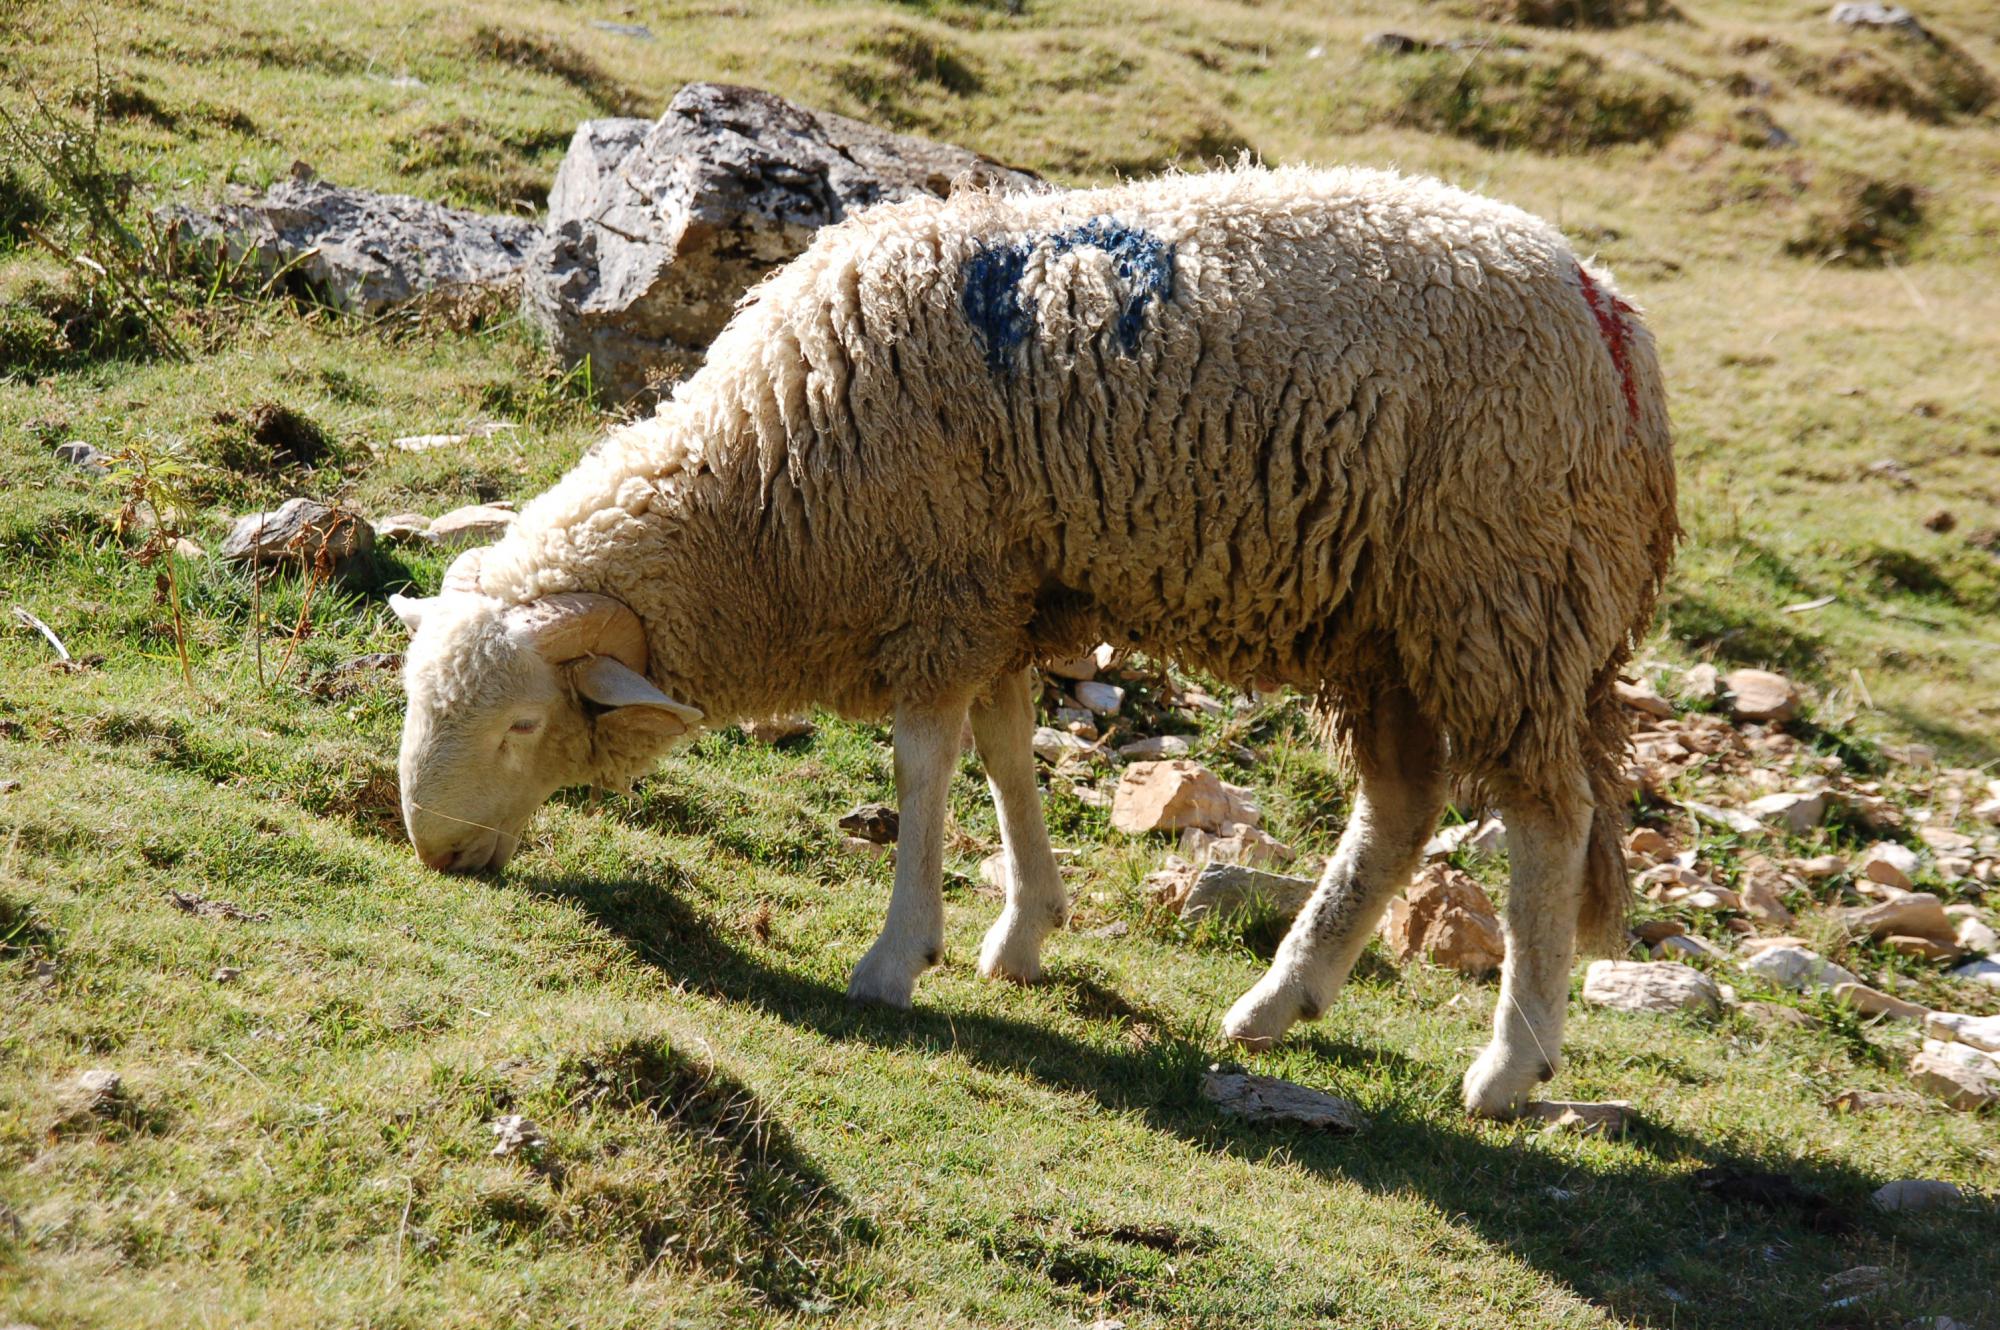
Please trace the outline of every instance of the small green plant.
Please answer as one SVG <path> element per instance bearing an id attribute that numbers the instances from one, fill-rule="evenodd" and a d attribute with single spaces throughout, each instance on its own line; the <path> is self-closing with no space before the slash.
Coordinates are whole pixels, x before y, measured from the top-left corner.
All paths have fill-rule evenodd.
<path id="1" fill-rule="evenodd" d="M 184 686 L 192 693 L 194 684 L 181 591 L 173 557 L 185 534 L 180 525 L 197 507 L 196 492 L 200 468 L 177 442 L 142 433 L 107 459 L 111 480 L 122 497 L 113 525 L 119 535 L 135 534 L 140 538 L 131 555 L 141 566 L 155 569 L 157 599 L 169 608 L 172 634 Z"/>

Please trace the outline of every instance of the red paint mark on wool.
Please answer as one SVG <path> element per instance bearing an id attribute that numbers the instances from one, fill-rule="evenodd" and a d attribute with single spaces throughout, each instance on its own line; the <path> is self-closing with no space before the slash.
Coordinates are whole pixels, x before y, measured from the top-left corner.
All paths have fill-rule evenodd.
<path id="1" fill-rule="evenodd" d="M 1637 390 L 1626 345 L 1623 317 L 1632 313 L 1632 307 L 1617 296 L 1605 297 L 1588 272 L 1579 265 L 1578 272 L 1586 302 L 1597 322 L 1614 364 L 1620 375 L 1628 411 L 1636 425 L 1640 415 Z"/>

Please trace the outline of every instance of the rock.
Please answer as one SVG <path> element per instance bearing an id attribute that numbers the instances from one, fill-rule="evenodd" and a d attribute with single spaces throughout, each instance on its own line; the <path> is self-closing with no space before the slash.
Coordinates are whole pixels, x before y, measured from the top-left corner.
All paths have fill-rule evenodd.
<path id="1" fill-rule="evenodd" d="M 261 198 L 245 195 L 206 211 L 175 205 L 161 213 L 172 240 L 228 263 L 275 276 L 280 270 L 309 286 L 334 308 L 371 315 L 427 292 L 501 286 L 516 280 L 542 231 L 531 219 L 478 214 L 403 195 L 378 193 L 328 184 L 301 163 L 293 166 L 290 177 L 271 186 Z"/>
<path id="2" fill-rule="evenodd" d="M 1478 977 L 1498 969 L 1505 955 L 1504 938 L 1494 903 L 1472 878 L 1442 863 L 1427 866 L 1401 896 L 1393 898 L 1377 930 L 1397 962 L 1407 963 L 1420 955 L 1434 964 Z"/>
<path id="3" fill-rule="evenodd" d="M 471 436 L 461 433 L 439 433 L 397 437 L 390 442 L 390 447 L 400 451 L 422 452 L 466 443 Z"/>
<path id="4" fill-rule="evenodd" d="M 1776 864 L 1761 854 L 1746 857 L 1740 865 L 1738 884 L 1743 910 L 1753 918 L 1777 928 L 1789 928 L 1793 922 L 1793 916 L 1778 894 L 1785 881 Z"/>
<path id="5" fill-rule="evenodd" d="M 1423 39 L 1392 31 L 1381 31 L 1369 35 L 1363 42 L 1365 49 L 1382 54 L 1407 54 L 1432 50 L 1435 44 Z"/>
<path id="6" fill-rule="evenodd" d="M 589 21 L 592 28 L 616 35 L 643 41 L 650 41 L 656 39 L 650 28 L 642 24 L 632 24 L 596 19 Z"/>
<path id="7" fill-rule="evenodd" d="M 171 549 L 175 555 L 186 560 L 198 560 L 205 557 L 205 552 L 199 544 L 185 537 L 178 537 L 172 542 Z"/>
<path id="8" fill-rule="evenodd" d="M 843 836 L 839 843 L 839 849 L 844 854 L 865 859 L 875 859 L 892 858 L 894 851 L 891 845 L 877 842 L 856 836 Z"/>
<path id="9" fill-rule="evenodd" d="M 1063 707 L 1057 710 L 1054 717 L 1057 727 L 1087 742 L 1095 742 L 1100 735 L 1092 712 L 1078 708 Z"/>
<path id="10" fill-rule="evenodd" d="M 1882 939 L 1883 945 L 1891 950 L 1914 959 L 1933 962 L 1956 960 L 1963 954 L 1955 943 L 1942 942 L 1928 937 L 1893 934 Z"/>
<path id="11" fill-rule="evenodd" d="M 1529 1101 L 1524 1110 L 1524 1116 L 1546 1122 L 1550 1129 L 1572 1131 L 1582 1135 L 1623 1136 L 1637 1116 L 1630 1101 L 1583 1102 L 1579 1101 L 1537 1101 Z"/>
<path id="12" fill-rule="evenodd" d="M 1180 853 L 1195 863 L 1223 863 L 1267 868 L 1285 866 L 1295 858 L 1294 849 L 1257 828 L 1238 824 L 1227 824 L 1218 835 L 1191 826 L 1183 832 Z"/>
<path id="13" fill-rule="evenodd" d="M 497 1140 L 489 1154 L 496 1157 L 507 1157 L 519 1152 L 536 1152 L 546 1147 L 546 1141 L 539 1124 L 521 1115 L 510 1113 L 488 1124 L 489 1130 Z"/>
<path id="14" fill-rule="evenodd" d="M 223 965 L 217 968 L 211 975 L 212 982 L 224 984 L 233 982 L 241 975 L 242 971 L 240 967 Z"/>
<path id="15" fill-rule="evenodd" d="M 1721 994 L 1714 981 L 1697 969 L 1677 963 L 1598 960 L 1588 966 L 1582 993 L 1585 1002 L 1618 1010 L 1661 1013 L 1688 1010 L 1715 1011 L 1721 1006 Z"/>
<path id="16" fill-rule="evenodd" d="M 1186 757 L 1191 751 L 1191 745 L 1187 739 L 1176 735 L 1160 735 L 1144 738 L 1121 746 L 1116 750 L 1119 756 L 1127 760 L 1146 761 Z"/>
<path id="17" fill-rule="evenodd" d="M 1927 1037 L 1945 1042 L 1959 1042 L 1988 1053 L 2000 1053 L 2000 1015 L 1978 1016 L 1944 1012 L 1928 1012 L 1924 1019 L 1924 1032 Z"/>
<path id="18" fill-rule="evenodd" d="M 793 714 L 743 722 L 740 727 L 747 736 L 758 742 L 769 745 L 775 745 L 791 740 L 810 737 L 816 733 L 816 726 L 812 720 L 802 715 Z"/>
<path id="19" fill-rule="evenodd" d="M 1881 3 L 1876 0 L 1860 0 L 1856 2 L 1836 3 L 1827 15 L 1829 23 L 1839 26 L 1893 31 L 1928 42 L 1933 40 L 1932 35 L 1911 12 L 1900 6 Z"/>
<path id="20" fill-rule="evenodd" d="M 1944 825 L 1925 823 L 1917 827 L 1917 836 L 1933 850 L 1948 853 L 1969 851 L 1977 847 L 1974 838 Z"/>
<path id="21" fill-rule="evenodd" d="M 1861 984 L 1859 976 L 1801 946 L 1777 946 L 1765 949 L 1743 960 L 1742 968 L 1785 988 L 1802 991 L 1809 988 L 1829 988 L 1842 983 Z"/>
<path id="22" fill-rule="evenodd" d="M 1842 982 L 1832 986 L 1831 993 L 1834 998 L 1846 1002 L 1864 1015 L 1880 1015 L 1899 1020 L 1922 1021 L 1930 1014 L 1929 1009 L 1893 996 L 1858 982 Z"/>
<path id="23" fill-rule="evenodd" d="M 1882 841 L 1870 846 L 1857 866 L 1857 874 L 1869 880 L 1907 891 L 1913 887 L 1920 861 L 1914 851 L 1894 842 Z"/>
<path id="24" fill-rule="evenodd" d="M 1032 740 L 1033 750 L 1037 756 L 1054 765 L 1101 756 L 1103 751 L 1094 743 L 1066 731 L 1041 725 L 1035 730 Z"/>
<path id="25" fill-rule="evenodd" d="M 1627 838 L 1624 846 L 1629 853 L 1641 855 L 1656 862 L 1673 854 L 1673 844 L 1659 831 L 1648 827 L 1634 828 Z"/>
<path id="26" fill-rule="evenodd" d="M 1718 696 L 1720 687 L 1719 672 L 1713 664 L 1703 663 L 1691 667 L 1682 675 L 1679 688 L 1680 695 L 1691 701 L 1709 701 Z"/>
<path id="27" fill-rule="evenodd" d="M 2000 1104 L 2000 1061 L 1965 1044 L 1926 1039 L 1910 1064 L 1910 1077 L 1917 1088 L 1955 1108 L 1970 1111 Z"/>
<path id="28" fill-rule="evenodd" d="M 1762 823 L 1745 813 L 1737 810 L 1691 800 L 1682 802 L 1682 807 L 1698 819 L 1723 828 L 1742 836 L 1755 836 L 1763 834 L 1765 829 Z"/>
<path id="29" fill-rule="evenodd" d="M 1781 826 L 1794 834 L 1803 835 L 1822 823 L 1828 808 L 1828 800 L 1824 792 L 1788 792 L 1762 796 L 1746 805 L 1745 811 L 1761 823 Z"/>
<path id="30" fill-rule="evenodd" d="M 67 1106 L 71 1113 L 109 1119 L 118 1117 L 125 1111 L 128 1101 L 121 1077 L 115 1072 L 102 1068 L 88 1070 L 80 1075 L 67 1096 Z"/>
<path id="31" fill-rule="evenodd" d="M 372 524 L 377 540 L 387 545 L 418 545 L 430 542 L 430 519 L 416 513 L 396 513 L 375 519 Z"/>
<path id="32" fill-rule="evenodd" d="M 1108 924 L 1093 928 L 1081 930 L 1082 936 L 1105 940 L 1114 940 L 1126 937 L 1131 929 L 1125 920 L 1116 920 Z"/>
<path id="33" fill-rule="evenodd" d="M 894 807 L 880 803 L 869 803 L 856 806 L 837 820 L 837 827 L 846 834 L 878 844 L 891 844 L 897 840 L 899 832 L 899 811 Z"/>
<path id="34" fill-rule="evenodd" d="M 1125 697 L 1125 690 L 1115 685 L 1099 681 L 1080 681 L 1074 685 L 1072 690 L 1078 701 L 1091 712 L 1099 716 L 1112 716 L 1118 714 Z"/>
<path id="35" fill-rule="evenodd" d="M 1956 919 L 1954 932 L 1956 944 L 1966 952 L 1984 955 L 1991 955 L 2000 951 L 2000 933 L 1975 915 L 1969 915 Z"/>
<path id="36" fill-rule="evenodd" d="M 1738 722 L 1781 723 L 1796 717 L 1800 698 L 1796 685 L 1783 675 L 1769 671 L 1753 669 L 1737 669 L 1721 679 L 1730 715 Z"/>
<path id="37" fill-rule="evenodd" d="M 1846 861 L 1837 855 L 1826 854 L 1792 862 L 1792 866 L 1798 873 L 1809 881 L 1821 881 L 1844 874 L 1847 870 Z"/>
<path id="38" fill-rule="evenodd" d="M 1179 830 L 1194 826 L 1215 833 L 1228 823 L 1253 821 L 1237 816 L 1239 803 L 1229 788 L 1201 764 L 1184 758 L 1163 761 L 1137 762 L 1125 768 L 1113 797 L 1112 827 L 1132 836 L 1158 830 Z"/>
<path id="39" fill-rule="evenodd" d="M 1067 681 L 1082 682 L 1094 680 L 1098 667 L 1096 655 L 1092 652 L 1064 660 L 1049 662 L 1043 666 L 1045 673 Z"/>
<path id="40" fill-rule="evenodd" d="M 1671 719 L 1675 714 L 1671 703 L 1657 692 L 1649 682 L 1629 683 L 1619 679 L 1614 686 L 1618 698 L 1627 707 L 1642 714 L 1658 719 Z"/>
<path id="41" fill-rule="evenodd" d="M 1701 937 L 1683 932 L 1662 938 L 1652 949 L 1654 960 L 1705 960 L 1716 963 L 1724 958 L 1724 953 L 1713 944 Z"/>
<path id="42" fill-rule="evenodd" d="M 517 515 L 510 509 L 488 504 L 474 504 L 457 508 L 434 519 L 428 527 L 428 536 L 433 543 L 444 549 L 454 549 L 490 543 L 505 535 Z"/>
<path id="43" fill-rule="evenodd" d="M 1954 939 L 1954 927 L 1935 894 L 1906 892 L 1873 906 L 1845 908 L 1836 913 L 1848 935 L 1885 938 L 1896 934 L 1932 939 L 1942 943 Z"/>
<path id="44" fill-rule="evenodd" d="M 1352 1102 L 1276 1078 L 1244 1072 L 1230 1065 L 1212 1065 L 1202 1081 L 1202 1094 L 1223 1112 L 1257 1124 L 1288 1122 L 1340 1133 L 1353 1133 L 1365 1129 L 1369 1122 Z"/>
<path id="45" fill-rule="evenodd" d="M 1691 908 L 1709 911 L 1740 911 L 1742 907 L 1741 897 L 1731 889 L 1710 886 L 1691 891 L 1683 895 L 1668 895 L 1667 900 Z"/>
<path id="46" fill-rule="evenodd" d="M 1631 931 L 1634 937 L 1650 950 L 1668 938 L 1685 934 L 1687 929 L 1679 920 L 1666 918 L 1658 918 L 1639 922 L 1633 925 Z"/>
<path id="47" fill-rule="evenodd" d="M 106 455 L 89 443 L 79 440 L 71 440 L 57 445 L 53 450 L 55 459 L 93 475 L 102 476 L 109 474 Z"/>
<path id="48" fill-rule="evenodd" d="M 949 193 L 955 179 L 1018 190 L 1038 187 L 1036 179 L 964 149 L 886 132 L 830 113 L 812 111 L 765 92 L 730 85 L 695 83 L 681 87 L 658 122 L 601 119 L 579 125 L 550 192 L 546 236 L 530 256 L 524 280 L 524 311 L 566 365 L 591 359 L 595 384 L 617 400 L 639 396 L 682 371 L 726 323 L 741 296 L 761 277 L 803 250 L 817 230 L 878 203 Z"/>
<path id="49" fill-rule="evenodd" d="M 1952 978 L 1975 983 L 2000 990 L 2000 961 L 1985 958 L 1981 958 L 1955 968 L 1949 972 Z"/>
<path id="50" fill-rule="evenodd" d="M 1831 1111 L 1851 1113 L 1871 1112 L 1889 1108 L 1917 1106 L 1921 1101 L 1905 1093 L 1872 1091 L 1850 1088 L 1837 1093 L 1825 1101 L 1824 1106 Z"/>
<path id="51" fill-rule="evenodd" d="M 1211 912 L 1227 915 L 1239 913 L 1257 903 L 1285 920 L 1295 916 L 1312 894 L 1315 884 L 1311 879 L 1276 874 L 1238 865 L 1212 863 L 1201 869 L 1179 903 L 1180 918 L 1192 920 Z"/>
<path id="52" fill-rule="evenodd" d="M 346 575 L 366 571 L 374 542 L 374 530 L 360 514 L 302 497 L 289 500 L 274 511 L 248 514 L 236 519 L 219 552 L 227 561 L 265 566 L 286 565 Z"/>

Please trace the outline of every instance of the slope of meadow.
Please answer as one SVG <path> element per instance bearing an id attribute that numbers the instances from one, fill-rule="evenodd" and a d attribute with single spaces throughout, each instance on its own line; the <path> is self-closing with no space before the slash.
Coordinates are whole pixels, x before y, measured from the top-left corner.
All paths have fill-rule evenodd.
<path id="1" fill-rule="evenodd" d="M 1741 995 L 1801 1011 L 1802 1021 L 1574 1013 L 1571 1059 L 1552 1095 L 1635 1100 L 1643 1124 L 1615 1142 L 1465 1120 L 1455 1085 L 1490 1016 L 1494 986 L 1370 955 L 1328 1018 L 1251 1064 L 1358 1100 L 1374 1126 L 1350 1140 L 1241 1126 L 1200 1100 L 1220 1013 L 1269 954 L 1268 920 L 1188 928 L 1141 887 L 1170 845 L 1126 838 L 1055 780 L 1049 810 L 1080 904 L 1041 987 L 982 984 L 969 964 L 995 903 L 974 870 L 998 836 L 971 758 L 955 786 L 947 960 L 906 1015 L 849 1009 L 843 979 L 880 920 L 889 868 L 839 851 L 836 815 L 893 792 L 883 729 L 825 718 L 813 737 L 772 749 L 732 731 L 704 737 L 631 798 L 560 797 L 502 880 L 447 880 L 420 870 L 396 828 L 396 674 L 350 663 L 402 643 L 381 593 L 440 576 L 440 556 L 385 553 L 368 589 L 269 579 L 161 550 L 118 509 L 140 497 L 212 552 L 230 514 L 304 492 L 379 513 L 528 497 L 563 471 L 609 420 L 501 308 L 430 308 L 368 323 L 156 264 L 105 277 L 47 249 L 91 255 L 83 203 L 123 218 L 310 163 L 330 180 L 532 212 L 579 119 L 656 112 L 685 80 L 736 80 L 899 129 L 949 138 L 1070 184 L 1229 159 L 1352 161 L 1429 171 L 1548 215 L 1616 272 L 1657 329 L 1672 385 L 1688 538 L 1649 659 L 1777 666 L 1809 687 L 1802 765 L 1834 753 L 1914 812 L 1931 808 L 1932 785 L 1881 754 L 1918 740 L 1961 769 L 2000 760 L 2000 19 L 1981 0 L 1939 0 L 1921 12 L 1938 43 L 1833 28 L 1814 4 L 1503 0 L 1418 3 L 717 4 L 111 3 L 81 7 L 14 0 L 0 36 L 0 606 L 30 608 L 86 663 L 60 670 L 37 634 L 0 636 L 0 1318 L 39 1326 L 632 1324 L 1903 1325 L 1918 1316 L 2000 1326 L 1991 1276 L 2000 1127 L 1914 1100 L 1860 1117 L 1825 1106 L 1840 1089 L 1901 1089 L 1911 1033 L 1735 976 Z M 1258 788 L 1274 831 L 1309 857 L 1332 847 L 1348 791 L 1293 702 L 1174 722 L 1218 771 Z M 1692 1181 L 1710 1166 L 1786 1172 L 1837 1212 L 1730 1205 Z M 1944 1214 L 1874 1215 L 1866 1194 L 1895 1177 L 1949 1178 L 1977 1195 Z M 56 461 L 72 438 L 151 469 L 143 493 Z M 487 420 L 518 426 L 432 453 L 376 452 L 389 439 Z M 1848 963 L 1939 994 L 1936 971 L 1824 937 Z M 514 1112 L 541 1124 L 541 1150 L 497 1159 L 487 1123 Z M 123 1077 L 113 1109 L 78 1111 L 71 1085 L 89 1067 Z M 1780 850 L 1852 853 L 1863 831 L 1839 821 Z M 1992 902 L 1926 861 L 1924 884 L 1967 904 Z M 1390 55 L 1365 42 L 1386 28 L 1438 46 Z M 1749 846 L 1704 842 L 1704 865 L 1733 873 Z M 1887 1271 L 1852 1297 L 1824 1281 L 1863 1265 Z M 272 454 L 275 407 L 310 447 Z M 1500 860 L 1464 854 L 1459 865 L 1497 885 Z"/>

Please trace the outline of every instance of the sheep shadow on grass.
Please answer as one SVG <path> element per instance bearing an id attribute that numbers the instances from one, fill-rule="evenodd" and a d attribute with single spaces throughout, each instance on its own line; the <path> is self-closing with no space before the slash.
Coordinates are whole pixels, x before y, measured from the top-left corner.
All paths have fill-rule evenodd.
<path id="1" fill-rule="evenodd" d="M 1305 1050 L 1334 1067 L 1389 1061 L 1405 1093 L 1368 1107 L 1373 1125 L 1354 1137 L 1250 1124 L 1225 1115 L 1201 1095 L 1202 1073 L 1222 1054 L 1095 978 L 1054 967 L 1045 981 L 1077 1016 L 1144 1025 L 1145 1037 L 1123 1048 L 1089 1045 L 1046 1026 L 1005 1016 L 920 1005 L 910 1012 L 856 1007 L 838 985 L 789 969 L 731 938 L 663 885 L 643 879 L 551 878 L 530 882 L 531 891 L 572 902 L 681 987 L 753 1006 L 827 1039 L 915 1051 L 950 1051 L 989 1071 L 1027 1077 L 1081 1095 L 1207 1152 L 1303 1168 L 1390 1196 L 1418 1195 L 1483 1239 L 1618 1317 L 1640 1325 L 1899 1324 L 1878 1301 L 1846 1317 L 1828 1310 L 1824 1281 L 1856 1266 L 1879 1265 L 1894 1272 L 1889 1296 L 1920 1310 L 1966 1314 L 1983 1261 L 2000 1235 L 1992 1207 L 1973 1203 L 1945 1225 L 1875 1212 L 1866 1197 L 1883 1182 L 1830 1159 L 1743 1155 L 1728 1142 L 1697 1139 L 1662 1124 L 1641 1122 L 1626 1138 L 1616 1163 L 1596 1171 L 1544 1143 L 1535 1127 L 1493 1128 L 1468 1122 L 1457 1107 L 1454 1074 L 1311 1032 Z M 1785 1175 L 1798 1186 L 1771 1185 L 1769 1175 Z"/>

